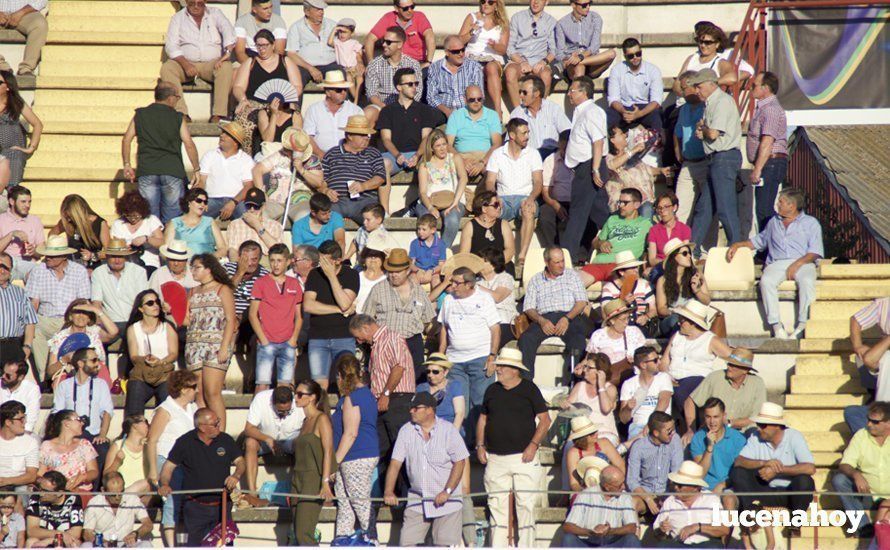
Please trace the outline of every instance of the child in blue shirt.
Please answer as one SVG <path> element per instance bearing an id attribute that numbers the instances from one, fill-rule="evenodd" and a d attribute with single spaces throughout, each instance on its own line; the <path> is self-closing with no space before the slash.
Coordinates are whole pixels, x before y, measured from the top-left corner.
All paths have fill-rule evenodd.
<path id="1" fill-rule="evenodd" d="M 412 261 L 412 278 L 419 284 L 429 283 L 434 287 L 440 283 L 441 271 L 446 259 L 447 247 L 437 234 L 437 227 L 438 221 L 432 214 L 425 214 L 418 218 L 416 229 L 417 238 L 410 243 L 409 256 Z"/>

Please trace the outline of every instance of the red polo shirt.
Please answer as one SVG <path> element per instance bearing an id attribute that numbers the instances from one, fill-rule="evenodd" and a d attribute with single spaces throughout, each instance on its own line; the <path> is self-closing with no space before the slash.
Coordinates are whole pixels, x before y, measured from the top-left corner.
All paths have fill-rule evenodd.
<path id="1" fill-rule="evenodd" d="M 251 294 L 251 298 L 260 302 L 258 311 L 258 315 L 265 334 L 270 343 L 284 343 L 292 337 L 295 325 L 296 306 L 302 302 L 303 292 L 297 279 L 287 276 L 282 286 L 274 280 L 273 275 L 269 274 L 255 280 Z"/>
<path id="2" fill-rule="evenodd" d="M 426 60 L 426 50 L 423 37 L 425 31 L 432 28 L 427 18 L 423 12 L 415 11 L 412 19 L 407 26 L 402 27 L 407 36 L 406 42 L 403 44 L 402 53 L 422 63 Z M 396 11 L 391 11 L 384 15 L 375 25 L 370 32 L 379 39 L 383 37 L 388 27 L 400 25 Z"/>

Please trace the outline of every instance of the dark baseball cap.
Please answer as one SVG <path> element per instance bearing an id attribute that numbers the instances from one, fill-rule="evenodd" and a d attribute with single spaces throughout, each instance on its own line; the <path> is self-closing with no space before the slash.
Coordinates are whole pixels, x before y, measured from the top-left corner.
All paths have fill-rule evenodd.
<path id="1" fill-rule="evenodd" d="M 438 403 L 435 397 L 428 392 L 424 391 L 415 394 L 412 398 L 409 408 L 413 408 L 421 406 L 425 406 L 435 408 Z"/>
<path id="2" fill-rule="evenodd" d="M 257 206 L 261 206 L 265 203 L 266 199 L 265 193 L 261 190 L 255 187 L 250 188 L 246 194 L 243 202 L 246 204 L 254 204 Z"/>

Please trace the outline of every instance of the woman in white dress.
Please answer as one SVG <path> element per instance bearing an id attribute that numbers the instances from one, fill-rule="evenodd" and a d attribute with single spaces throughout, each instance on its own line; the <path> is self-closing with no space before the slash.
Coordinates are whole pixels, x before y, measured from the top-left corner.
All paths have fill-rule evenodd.
<path id="1" fill-rule="evenodd" d="M 503 66 L 509 38 L 509 21 L 503 0 L 479 0 L 479 11 L 467 15 L 458 34 L 466 47 L 466 57 L 480 63 L 484 68 L 486 91 L 492 102 L 492 107 L 500 117 L 501 113 L 502 91 L 502 81 Z"/>

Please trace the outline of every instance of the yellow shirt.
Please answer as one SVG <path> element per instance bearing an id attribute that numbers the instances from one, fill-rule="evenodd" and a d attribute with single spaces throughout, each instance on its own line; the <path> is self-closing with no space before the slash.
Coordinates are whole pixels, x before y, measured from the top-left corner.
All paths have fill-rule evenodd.
<path id="1" fill-rule="evenodd" d="M 880 446 L 872 436 L 868 433 L 866 429 L 862 429 L 855 434 L 843 454 L 841 463 L 849 465 L 862 473 L 871 488 L 872 493 L 879 494 L 890 494 L 890 441 L 885 440 L 884 446 Z"/>

